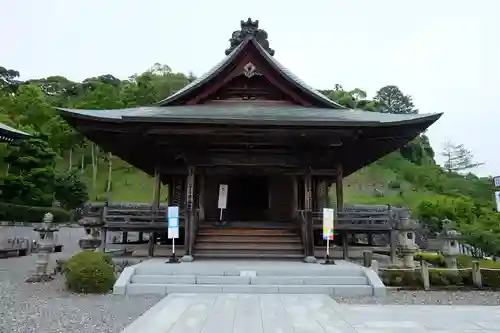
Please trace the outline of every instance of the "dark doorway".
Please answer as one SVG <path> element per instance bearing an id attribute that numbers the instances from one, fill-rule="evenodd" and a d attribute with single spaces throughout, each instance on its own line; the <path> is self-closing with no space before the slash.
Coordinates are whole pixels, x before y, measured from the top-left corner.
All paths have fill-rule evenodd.
<path id="1" fill-rule="evenodd" d="M 264 221 L 268 218 L 269 200 L 269 184 L 267 176 L 255 176 L 237 176 L 230 179 L 228 183 L 227 221 Z"/>

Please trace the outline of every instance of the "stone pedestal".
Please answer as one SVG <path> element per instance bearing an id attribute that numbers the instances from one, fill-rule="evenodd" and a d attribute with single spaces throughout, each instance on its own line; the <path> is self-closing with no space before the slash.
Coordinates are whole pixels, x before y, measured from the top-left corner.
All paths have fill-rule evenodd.
<path id="1" fill-rule="evenodd" d="M 55 244 L 55 240 L 54 233 L 59 230 L 52 224 L 53 220 L 53 216 L 50 212 L 44 215 L 43 223 L 39 227 L 35 227 L 34 230 L 39 233 L 38 248 L 36 264 L 36 269 L 35 274 L 27 279 L 26 282 L 40 282 L 49 281 L 53 279 L 52 275 L 48 273 L 48 266 L 50 262 L 50 254 L 54 252 Z"/>

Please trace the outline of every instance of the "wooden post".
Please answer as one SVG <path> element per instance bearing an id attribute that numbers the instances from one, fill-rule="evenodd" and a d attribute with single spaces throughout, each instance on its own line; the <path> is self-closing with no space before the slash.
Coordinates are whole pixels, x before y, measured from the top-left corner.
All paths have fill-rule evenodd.
<path id="1" fill-rule="evenodd" d="M 425 290 L 429 290 L 430 288 L 430 283 L 429 272 L 428 263 L 424 260 L 422 260 L 420 270 L 421 277 L 424 289 Z"/>
<path id="2" fill-rule="evenodd" d="M 317 209 L 318 211 L 322 212 L 323 208 L 327 207 L 327 184 L 325 179 L 321 179 L 317 181 L 316 191 Z"/>
<path id="3" fill-rule="evenodd" d="M 482 278 L 480 268 L 479 261 L 473 261 L 472 264 L 472 278 L 474 286 L 475 286 L 478 288 L 482 288 Z"/>
<path id="4" fill-rule="evenodd" d="M 185 232 L 185 239 L 184 243 L 185 251 L 185 261 L 191 260 L 193 243 L 194 241 L 193 229 L 194 217 L 194 209 L 193 205 L 194 199 L 194 182 L 195 180 L 194 167 L 190 166 L 188 169 L 188 174 L 186 182 L 186 209 Z"/>
<path id="5" fill-rule="evenodd" d="M 199 208 L 199 220 L 204 222 L 205 218 L 205 211 L 204 207 L 205 201 L 205 181 L 206 175 L 204 172 L 200 174 L 199 185 L 199 200 L 198 204 Z"/>
<path id="6" fill-rule="evenodd" d="M 161 186 L 161 177 L 159 169 L 156 166 L 155 171 L 153 190 L 152 211 L 153 218 L 154 217 L 155 217 L 159 208 L 159 201 Z M 149 235 L 148 252 L 148 256 L 152 257 L 154 256 L 155 240 L 155 233 L 150 231 Z"/>
<path id="7" fill-rule="evenodd" d="M 292 218 L 297 221 L 298 215 L 299 203 L 298 184 L 297 178 L 294 176 L 292 176 L 293 193 L 292 198 Z"/>
<path id="8" fill-rule="evenodd" d="M 312 179 L 311 175 L 307 175 L 304 179 L 305 209 L 306 223 L 305 230 L 305 234 L 306 245 L 305 243 L 306 251 L 306 261 L 311 262 L 315 261 L 314 252 L 314 242 L 313 225 L 312 206 L 313 206 L 312 199 Z"/>
<path id="9" fill-rule="evenodd" d="M 341 235 L 342 239 L 342 246 L 343 252 L 342 254 L 343 260 L 348 260 L 349 257 L 348 252 L 348 242 L 349 236 L 347 231 L 343 231 Z"/>
<path id="10" fill-rule="evenodd" d="M 391 264 L 394 265 L 396 264 L 397 254 L 396 256 L 397 244 L 397 230 L 391 230 L 389 234 L 390 240 L 390 256 Z"/>
<path id="11" fill-rule="evenodd" d="M 336 204 L 337 212 L 339 212 L 343 210 L 344 204 L 343 181 L 343 171 L 342 164 L 338 163 L 336 170 Z"/>

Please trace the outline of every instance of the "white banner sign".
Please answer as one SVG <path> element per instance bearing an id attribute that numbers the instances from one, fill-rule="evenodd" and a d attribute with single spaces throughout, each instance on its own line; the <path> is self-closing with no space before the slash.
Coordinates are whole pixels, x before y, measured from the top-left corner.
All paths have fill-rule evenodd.
<path id="1" fill-rule="evenodd" d="M 497 210 L 497 212 L 500 212 L 500 191 L 496 191 L 495 194 L 495 198 Z"/>
<path id="2" fill-rule="evenodd" d="M 500 187 L 500 176 L 495 176 L 497 177 L 493 177 L 493 183 L 495 187 Z"/>
<path id="3" fill-rule="evenodd" d="M 168 238 L 171 239 L 175 239 L 179 237 L 179 207 L 175 206 L 170 206 L 167 208 L 168 222 Z"/>
<path id="4" fill-rule="evenodd" d="M 334 234 L 334 210 L 331 208 L 324 208 L 323 211 L 323 239 L 329 240 L 333 240 Z"/>
<path id="5" fill-rule="evenodd" d="M 227 184 L 220 184 L 219 189 L 218 204 L 218 208 L 221 209 L 226 209 L 227 204 L 228 186 Z"/>

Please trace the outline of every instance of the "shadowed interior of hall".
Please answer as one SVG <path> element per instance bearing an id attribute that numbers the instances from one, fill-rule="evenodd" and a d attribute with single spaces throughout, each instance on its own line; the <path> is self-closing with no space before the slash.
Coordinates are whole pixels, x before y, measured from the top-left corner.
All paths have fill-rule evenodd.
<path id="1" fill-rule="evenodd" d="M 228 197 L 226 217 L 227 221 L 266 221 L 269 217 L 268 211 L 270 207 L 269 194 L 269 184 L 268 177 L 264 176 L 248 175 L 238 175 L 228 180 Z"/>

